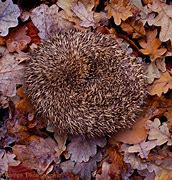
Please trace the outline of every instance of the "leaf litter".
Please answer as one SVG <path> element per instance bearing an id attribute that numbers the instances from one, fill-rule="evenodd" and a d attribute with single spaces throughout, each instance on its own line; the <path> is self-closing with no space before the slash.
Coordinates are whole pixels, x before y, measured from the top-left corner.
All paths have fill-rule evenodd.
<path id="1" fill-rule="evenodd" d="M 70 1 L 43 1 L 39 4 L 31 4 L 28 8 L 28 4 L 15 3 L 11 0 L 0 1 L 0 107 L 1 117 L 0 122 L 0 175 L 14 179 L 16 174 L 25 179 L 28 175 L 38 179 L 43 177 L 75 179 L 79 178 L 88 180 L 94 178 L 98 180 L 105 179 L 133 179 L 137 177 L 148 179 L 172 179 L 172 155 L 170 149 L 172 143 L 171 136 L 172 122 L 171 124 L 172 110 L 171 82 L 172 80 L 170 63 L 167 63 L 166 57 L 171 55 L 172 51 L 171 22 L 171 8 L 172 4 L 159 0 L 137 1 L 133 0 L 121 1 L 88 1 L 82 0 L 78 1 L 74 0 Z M 59 30 L 70 28 L 75 28 L 82 31 L 90 30 L 96 32 L 107 34 L 111 34 L 112 38 L 116 38 L 127 52 L 132 53 L 137 56 L 141 56 L 148 64 L 146 70 L 146 74 L 149 87 L 150 101 L 147 109 L 132 128 L 118 133 L 111 137 L 87 138 L 80 136 L 72 137 L 66 136 L 60 136 L 53 126 L 45 124 L 43 119 L 39 119 L 35 114 L 34 110 L 27 97 L 24 93 L 24 83 L 23 79 L 25 63 L 29 60 L 28 54 L 32 49 L 37 47 L 41 41 L 50 37 Z M 123 38 L 120 42 L 118 37 Z"/>

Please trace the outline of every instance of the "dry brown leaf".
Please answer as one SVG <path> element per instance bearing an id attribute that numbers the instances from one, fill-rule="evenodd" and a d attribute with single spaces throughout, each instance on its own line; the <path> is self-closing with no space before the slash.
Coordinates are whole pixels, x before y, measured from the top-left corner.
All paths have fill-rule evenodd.
<path id="1" fill-rule="evenodd" d="M 121 174 L 125 169 L 126 168 L 125 164 L 123 160 L 123 156 L 119 153 L 118 146 L 112 147 L 114 146 L 108 148 L 106 154 L 107 152 L 108 157 L 107 158 L 107 162 L 111 163 L 110 164 L 109 173 L 109 177 L 110 175 L 111 179 L 119 179 L 121 178 Z"/>
<path id="2" fill-rule="evenodd" d="M 147 158 L 150 152 L 150 150 L 152 150 L 155 146 L 156 148 L 156 140 L 152 141 L 143 141 L 140 143 L 133 145 L 128 148 L 128 152 L 131 153 L 138 153 L 138 157 L 139 155 L 142 159 Z"/>
<path id="3" fill-rule="evenodd" d="M 146 71 L 147 80 L 148 84 L 152 84 L 155 79 L 159 79 L 160 77 L 161 72 L 165 72 L 166 70 L 166 68 L 165 59 L 159 59 L 151 63 L 148 67 Z"/>
<path id="4" fill-rule="evenodd" d="M 91 177 L 91 173 L 95 171 L 97 166 L 97 162 L 100 162 L 102 159 L 102 155 L 101 153 L 97 153 L 96 155 L 90 158 L 88 162 L 76 163 L 73 169 L 73 172 L 78 175 L 79 175 L 81 179 L 87 180 L 91 180 L 92 179 Z"/>
<path id="5" fill-rule="evenodd" d="M 27 45 L 31 42 L 31 39 L 28 35 L 27 37 L 27 31 L 29 29 L 25 26 L 20 26 L 22 27 L 17 28 L 11 32 L 9 34 L 6 38 L 6 42 L 7 48 L 9 51 L 10 52 L 15 52 L 15 51 L 19 53 L 21 51 L 26 49 Z"/>
<path id="6" fill-rule="evenodd" d="M 72 8 L 71 8 L 76 15 L 78 17 L 82 20 L 81 21 L 80 25 L 84 27 L 96 26 L 95 25 L 95 21 L 93 15 L 93 11 L 88 11 L 84 5 L 85 4 L 83 4 L 80 2 L 76 3 L 78 4 L 74 4 Z"/>
<path id="7" fill-rule="evenodd" d="M 54 135 L 54 137 L 58 145 L 57 148 L 56 152 L 57 151 L 59 157 L 66 149 L 66 147 L 67 135 L 63 135 L 63 136 L 56 133 L 58 132 L 55 132 Z"/>
<path id="8" fill-rule="evenodd" d="M 156 26 L 161 26 L 160 37 L 159 35 L 160 40 L 164 42 L 165 41 L 169 40 L 170 39 L 172 43 L 172 32 L 171 34 L 172 26 L 172 5 L 167 5 L 166 3 L 159 0 L 154 0 L 152 5 L 149 4 L 148 7 L 153 11 L 158 13 L 158 15 L 154 18 L 153 23 Z"/>
<path id="9" fill-rule="evenodd" d="M 31 39 L 31 43 L 38 44 L 40 44 L 40 37 L 38 35 L 39 31 L 38 30 L 34 25 L 32 21 L 29 21 L 26 25 L 28 29 L 27 33 L 28 35 Z"/>
<path id="10" fill-rule="evenodd" d="M 23 166 L 24 165 L 26 167 L 37 170 L 37 171 L 39 174 L 43 174 L 48 168 L 53 161 L 56 161 L 56 157 L 57 159 L 55 148 L 56 150 L 57 145 L 55 141 L 49 137 L 45 139 L 38 137 L 34 138 L 33 138 L 28 141 L 26 145 L 14 145 L 13 147 L 13 151 L 14 153 L 17 157 L 17 159 L 21 160 Z"/>
<path id="11" fill-rule="evenodd" d="M 102 167 L 101 174 L 97 173 L 96 176 L 96 180 L 104 180 L 105 179 L 110 180 L 111 179 L 109 175 L 110 164 L 109 163 L 105 161 L 104 163 L 103 161 Z"/>
<path id="12" fill-rule="evenodd" d="M 167 93 L 169 89 L 172 89 L 172 79 L 171 72 L 167 71 L 165 73 L 161 73 L 160 78 L 156 80 L 155 80 L 153 84 L 149 86 L 148 91 L 149 89 L 149 94 L 152 95 L 158 95 L 160 97 L 163 93 Z"/>
<path id="13" fill-rule="evenodd" d="M 17 107 L 15 108 L 24 112 L 33 112 L 33 107 L 28 99 L 25 95 L 22 87 L 18 89 L 17 90 L 17 94 L 16 92 L 17 96 L 19 96 L 21 98 L 16 104 L 15 106 Z"/>
<path id="14" fill-rule="evenodd" d="M 18 18 L 20 15 L 20 11 L 19 7 L 15 4 L 14 4 L 12 0 L 8 0 L 4 1 L 0 1 L 0 35 L 2 36 L 6 36 L 8 33 L 10 27 L 14 27 L 18 25 Z"/>
<path id="15" fill-rule="evenodd" d="M 92 11 L 94 7 L 95 9 L 99 3 L 100 0 L 78 0 L 83 3 L 88 11 Z"/>
<path id="16" fill-rule="evenodd" d="M 130 34 L 132 34 L 133 38 L 138 38 L 144 35 L 145 35 L 145 30 L 142 22 L 138 20 L 136 20 L 136 17 L 131 17 L 133 18 L 129 18 L 124 22 L 122 22 L 121 27 L 123 30 Z"/>
<path id="17" fill-rule="evenodd" d="M 107 6 L 106 4 L 105 10 L 106 10 L 108 14 L 108 18 L 109 18 L 113 17 L 114 19 L 114 21 L 116 25 L 120 25 L 123 19 L 124 22 L 127 18 L 132 16 L 133 15 L 131 6 L 129 5 L 128 1 L 122 0 L 123 1 L 112 0 L 111 3 L 107 3 Z"/>
<path id="18" fill-rule="evenodd" d="M 152 31 L 150 30 L 149 29 L 146 33 L 146 41 L 145 39 L 141 39 L 139 42 L 141 46 L 144 49 L 140 49 L 141 52 L 146 55 L 149 55 L 152 61 L 156 60 L 156 59 L 161 57 L 167 50 L 166 48 L 161 48 L 160 45 L 161 47 L 161 42 L 157 37 L 156 39 L 157 33 L 157 29 L 156 29 Z"/>
<path id="19" fill-rule="evenodd" d="M 6 173 L 8 169 L 8 166 L 16 166 L 20 164 L 20 161 L 15 160 L 14 158 L 16 157 L 15 154 L 9 153 L 10 152 L 6 153 L 5 150 L 0 149 L 0 176 L 4 174 L 2 173 Z"/>
<path id="20" fill-rule="evenodd" d="M 0 90 L 4 96 L 6 96 L 11 97 L 16 95 L 16 84 L 22 84 L 23 82 L 24 66 L 20 64 L 20 54 L 11 54 L 3 47 L 0 48 L 0 52 L 2 56 L 2 57 L 0 60 Z"/>
<path id="21" fill-rule="evenodd" d="M 66 28 L 70 28 L 71 27 L 71 23 L 70 22 L 65 20 L 58 12 L 59 8 L 56 4 L 51 5 L 53 6 L 48 7 L 47 5 L 43 4 L 41 4 L 41 5 L 32 10 L 32 13 L 31 18 L 33 23 L 37 28 L 39 30 L 39 34 L 40 38 L 45 39 L 49 38 L 50 36 L 56 32 L 57 32 L 58 29 Z"/>
<path id="22" fill-rule="evenodd" d="M 85 162 L 89 161 L 89 159 L 97 154 L 97 150 L 98 146 L 100 147 L 104 147 L 106 144 L 106 138 L 102 137 L 88 138 L 88 137 L 83 138 L 83 136 L 79 135 L 81 136 L 77 135 L 79 136 L 75 136 L 70 139 L 72 141 L 68 144 L 67 149 L 68 152 L 71 156 L 71 160 L 78 163 Z"/>
<path id="23" fill-rule="evenodd" d="M 62 0 L 58 0 L 57 5 L 64 10 L 67 16 L 72 17 L 73 16 L 73 12 L 71 10 L 73 3 L 76 3 L 76 0 L 64 0 L 66 1 Z"/>
<path id="24" fill-rule="evenodd" d="M 164 122 L 161 126 L 161 123 L 159 119 L 157 118 L 155 118 L 154 121 L 148 121 L 147 124 L 147 128 L 149 129 L 148 136 L 148 140 L 155 140 L 157 145 L 159 146 L 165 143 L 167 143 L 168 146 L 171 146 L 172 144 L 171 133 L 170 133 L 166 122 Z"/>

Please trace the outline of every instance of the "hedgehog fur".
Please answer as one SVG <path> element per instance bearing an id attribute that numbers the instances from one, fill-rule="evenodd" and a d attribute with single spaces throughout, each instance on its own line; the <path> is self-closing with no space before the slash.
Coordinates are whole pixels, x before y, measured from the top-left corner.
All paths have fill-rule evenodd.
<path id="1" fill-rule="evenodd" d="M 25 73 L 26 91 L 38 115 L 48 120 L 56 129 L 57 133 L 64 133 L 76 135 L 81 134 L 87 136 L 97 136 L 110 135 L 116 132 L 120 129 L 131 127 L 143 110 L 146 98 L 146 88 L 143 65 L 136 62 L 136 58 L 126 53 L 110 35 L 103 35 L 99 33 L 85 32 L 79 32 L 75 30 L 70 30 L 64 31 L 62 30 L 50 39 L 44 42 L 36 49 L 31 52 L 31 60 L 27 63 Z"/>

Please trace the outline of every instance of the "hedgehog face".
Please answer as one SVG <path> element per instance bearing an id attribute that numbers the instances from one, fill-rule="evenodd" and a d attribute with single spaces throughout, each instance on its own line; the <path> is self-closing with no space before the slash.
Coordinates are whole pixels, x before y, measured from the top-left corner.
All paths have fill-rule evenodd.
<path id="1" fill-rule="evenodd" d="M 122 128 L 130 127 L 142 111 L 146 96 L 146 86 L 144 80 L 144 74 L 142 65 L 135 62 L 135 58 L 129 55 L 126 55 L 126 52 L 119 47 L 115 40 L 108 36 L 100 34 L 96 34 L 89 32 L 83 33 L 72 30 L 65 32 L 61 32 L 51 39 L 43 43 L 35 50 L 31 54 L 31 58 L 26 67 L 25 79 L 28 95 L 38 114 L 45 118 L 54 125 L 59 133 L 80 134 L 91 136 L 101 136 L 107 134 L 111 134 Z"/>

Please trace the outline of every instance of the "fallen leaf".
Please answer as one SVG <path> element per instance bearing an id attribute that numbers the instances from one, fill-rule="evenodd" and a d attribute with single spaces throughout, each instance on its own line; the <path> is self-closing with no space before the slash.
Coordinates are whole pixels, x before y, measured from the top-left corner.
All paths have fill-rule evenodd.
<path id="1" fill-rule="evenodd" d="M 103 161 L 101 174 L 98 174 L 97 172 L 96 176 L 96 180 L 102 180 L 106 179 L 107 180 L 111 180 L 111 177 L 109 176 L 110 164 L 109 163 L 105 161 L 104 163 Z"/>
<path id="2" fill-rule="evenodd" d="M 172 27 L 172 13 L 171 8 L 172 10 L 172 5 L 167 5 L 166 3 L 159 0 L 154 0 L 153 3 L 154 4 L 148 4 L 148 7 L 153 11 L 158 13 L 158 15 L 154 18 L 153 23 L 153 25 L 157 26 L 161 26 L 161 29 L 159 37 L 162 42 L 166 41 L 170 39 L 172 43 L 172 35 L 171 31 Z"/>
<path id="3" fill-rule="evenodd" d="M 129 164 L 130 164 L 130 165 L 132 169 L 136 169 L 141 170 L 148 169 L 148 164 L 143 162 L 142 161 L 136 154 L 132 153 L 125 153 L 124 156 L 124 161 Z"/>
<path id="4" fill-rule="evenodd" d="M 22 165 L 24 165 L 26 167 L 37 170 L 38 174 L 43 174 L 48 168 L 53 161 L 57 162 L 56 161 L 57 158 L 55 148 L 56 150 L 57 145 L 55 141 L 49 137 L 45 139 L 39 137 L 32 139 L 25 145 L 14 145 L 13 148 L 13 152 L 22 163 Z"/>
<path id="5" fill-rule="evenodd" d="M 112 0 L 109 4 L 108 2 L 105 8 L 105 10 L 106 10 L 108 14 L 108 18 L 109 18 L 113 17 L 114 19 L 114 21 L 116 25 L 120 25 L 123 19 L 124 22 L 127 18 L 132 16 L 133 15 L 131 6 L 129 5 L 128 1 L 121 0 L 123 1 Z"/>
<path id="6" fill-rule="evenodd" d="M 40 44 L 40 37 L 38 35 L 39 31 L 38 30 L 35 26 L 32 21 L 29 22 L 25 25 L 29 28 L 28 29 L 27 33 L 28 35 L 31 39 L 31 43 L 38 44 Z"/>
<path id="7" fill-rule="evenodd" d="M 15 52 L 15 51 L 19 53 L 21 51 L 26 49 L 27 45 L 31 42 L 31 38 L 27 35 L 27 30 L 29 29 L 25 26 L 20 26 L 22 27 L 17 28 L 9 33 L 7 37 L 6 38 L 6 44 L 7 48 L 9 51 L 10 52 Z"/>
<path id="8" fill-rule="evenodd" d="M 133 38 L 138 38 L 143 36 L 144 34 L 145 36 L 145 30 L 142 22 L 136 19 L 136 17 L 130 17 L 132 18 L 128 18 L 125 22 L 122 22 L 121 27 L 123 30 L 130 34 L 132 34 Z"/>
<path id="9" fill-rule="evenodd" d="M 33 107 L 28 98 L 26 97 L 22 87 L 18 89 L 17 90 L 17 94 L 16 92 L 17 96 L 19 96 L 21 99 L 20 100 L 16 102 L 15 106 L 17 107 L 15 108 L 24 112 L 28 112 L 26 113 L 31 112 L 33 112 L 33 110 L 34 112 Z"/>
<path id="10" fill-rule="evenodd" d="M 103 154 L 99 153 L 97 154 L 93 157 L 90 158 L 89 161 L 80 163 L 78 161 L 76 164 L 73 169 L 73 172 L 76 174 L 80 175 L 80 176 L 82 179 L 91 180 L 91 173 L 96 170 L 97 165 L 97 161 L 98 162 L 102 160 L 102 155 Z"/>
<path id="11" fill-rule="evenodd" d="M 19 7 L 15 4 L 14 4 L 12 0 L 6 0 L 5 2 L 1 0 L 0 1 L 0 36 L 6 36 L 8 33 L 10 27 L 14 27 L 18 25 L 18 18 L 20 15 L 20 11 Z"/>
<path id="12" fill-rule="evenodd" d="M 170 146 L 171 144 L 172 146 L 172 137 L 170 133 L 168 128 L 167 123 L 164 122 L 161 126 L 161 124 L 160 120 L 157 118 L 156 117 L 152 123 L 152 121 L 148 121 L 147 126 L 149 128 L 148 137 L 149 140 L 156 140 L 156 144 L 159 146 L 165 143 Z"/>
<path id="13" fill-rule="evenodd" d="M 153 84 L 148 87 L 148 90 L 150 95 L 158 95 L 160 97 L 163 93 L 167 93 L 169 89 L 172 89 L 172 77 L 170 72 L 166 71 L 167 72 L 161 73 L 160 78 L 154 81 Z"/>
<path id="14" fill-rule="evenodd" d="M 6 153 L 5 150 L 0 149 L 0 175 L 3 175 L 3 173 L 7 172 L 9 166 L 16 166 L 20 164 L 20 161 L 15 160 L 14 158 L 16 157 L 15 154 L 10 153 Z"/>
<path id="15" fill-rule="evenodd" d="M 58 11 L 59 9 L 59 7 L 55 4 L 49 7 L 47 5 L 43 4 L 41 4 L 41 5 L 32 10 L 32 13 L 31 18 L 34 25 L 36 26 L 39 31 L 39 37 L 42 39 L 48 39 L 52 35 L 58 31 L 58 29 L 62 29 L 69 28 L 71 27 L 71 23 L 68 21 L 64 19 L 60 16 Z"/>
<path id="16" fill-rule="evenodd" d="M 148 155 L 151 149 L 153 149 L 157 145 L 155 140 L 151 140 L 153 141 L 144 141 L 142 142 L 129 147 L 128 150 L 129 153 L 135 153 L 137 152 L 140 157 L 143 158 L 147 158 Z"/>
<path id="17" fill-rule="evenodd" d="M 62 135 L 64 136 L 57 134 L 55 131 L 54 136 L 54 137 L 58 145 L 56 150 L 59 156 L 66 150 L 66 147 L 67 135 Z"/>
<path id="18" fill-rule="evenodd" d="M 123 160 L 123 157 L 121 153 L 119 152 L 120 148 L 119 144 L 117 142 L 115 145 L 110 143 L 110 146 L 107 148 L 105 156 L 107 158 L 104 160 L 110 164 L 109 172 L 108 173 L 111 179 L 121 179 L 121 174 L 126 170 L 126 166 Z"/>
<path id="19" fill-rule="evenodd" d="M 71 8 L 76 15 L 78 17 L 82 20 L 81 21 L 80 25 L 84 27 L 96 26 L 95 25 L 95 21 L 93 17 L 93 11 L 87 11 L 86 7 L 80 2 L 76 3 L 78 4 L 74 4 L 72 8 Z"/>
<path id="20" fill-rule="evenodd" d="M 147 77 L 146 79 L 148 83 L 148 84 L 152 84 L 155 79 L 159 79 L 160 77 L 161 72 L 165 72 L 166 70 L 166 68 L 165 59 L 162 60 L 160 59 L 157 60 L 151 63 L 148 67 L 146 71 L 146 77 Z"/>
<path id="21" fill-rule="evenodd" d="M 156 62 L 152 62 L 148 67 L 146 71 L 147 81 L 148 84 L 152 84 L 154 80 L 160 78 L 160 72 L 155 63 Z"/>
<path id="22" fill-rule="evenodd" d="M 67 15 L 67 16 L 72 17 L 73 16 L 73 12 L 71 10 L 73 3 L 75 3 L 75 0 L 64 0 L 66 1 L 62 0 L 58 0 L 57 3 L 58 6 L 64 10 Z"/>
<path id="23" fill-rule="evenodd" d="M 141 46 L 144 49 L 140 49 L 141 52 L 146 55 L 149 55 L 152 61 L 156 60 L 156 59 L 161 57 L 167 50 L 166 48 L 161 48 L 160 45 L 161 47 L 161 42 L 157 37 L 156 39 L 157 33 L 157 29 L 156 29 L 152 31 L 148 30 L 146 33 L 146 41 L 145 39 L 141 39 L 139 42 Z"/>
<path id="24" fill-rule="evenodd" d="M 8 53 L 8 51 L 3 47 L 0 48 L 0 53 L 3 55 L 1 59 L 0 60 L 0 81 L 1 87 L 0 85 L 0 90 L 4 96 L 6 96 L 11 97 L 16 95 L 16 84 L 21 84 L 23 83 L 24 67 L 23 65 L 19 63 L 19 59 L 18 59 L 20 55 L 18 54 L 12 54 Z"/>
<path id="25" fill-rule="evenodd" d="M 70 160 L 60 163 L 60 167 L 61 167 L 64 173 L 71 172 L 72 172 L 73 168 L 74 168 L 75 162 L 74 162 Z"/>
<path id="26" fill-rule="evenodd" d="M 89 161 L 90 157 L 92 157 L 96 155 L 97 151 L 97 146 L 102 147 L 104 147 L 106 144 L 106 140 L 103 136 L 102 138 L 98 137 L 92 138 L 88 138 L 81 136 L 77 136 L 70 138 L 71 142 L 68 144 L 67 149 L 68 152 L 71 156 L 70 160 L 71 159 L 73 161 L 81 163 L 81 162 L 85 162 Z"/>

